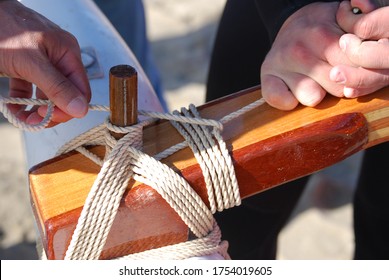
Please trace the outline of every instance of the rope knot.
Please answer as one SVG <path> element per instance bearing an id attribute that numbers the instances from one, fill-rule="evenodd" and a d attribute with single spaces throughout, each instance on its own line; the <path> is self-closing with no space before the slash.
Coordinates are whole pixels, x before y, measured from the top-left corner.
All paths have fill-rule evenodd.
<path id="1" fill-rule="evenodd" d="M 241 201 L 238 185 L 233 164 L 226 145 L 221 135 L 222 127 L 222 123 L 215 121 L 212 122 L 213 130 L 209 129 L 208 123 L 200 125 L 202 119 L 195 106 L 191 104 L 188 111 L 185 107 L 181 109 L 181 114 L 188 119 L 196 120 L 192 122 L 183 122 L 171 121 L 173 126 L 177 129 L 184 138 L 193 152 L 202 170 L 207 189 L 208 198 L 212 213 L 240 205 Z M 176 116 L 181 115 L 177 110 L 172 113 Z"/>
<path id="2" fill-rule="evenodd" d="M 181 149 L 187 145 L 191 148 L 202 169 L 206 186 L 211 210 L 206 205 L 199 196 L 191 187 L 188 182 L 172 169 L 158 160 L 169 154 L 160 153 L 153 157 L 140 151 L 142 144 L 143 127 L 154 120 L 147 120 L 128 127 L 118 127 L 113 125 L 107 120 L 98 131 L 104 136 L 98 136 L 109 151 L 102 163 L 102 167 L 86 201 L 70 245 L 66 254 L 66 259 L 81 258 L 98 258 L 101 252 L 121 198 L 128 185 L 128 181 L 132 177 L 137 181 L 154 188 L 177 213 L 197 239 L 173 247 L 177 251 L 188 247 L 190 253 L 186 252 L 179 258 L 193 256 L 195 250 L 190 246 L 195 245 L 202 249 L 195 254 L 204 255 L 217 251 L 226 257 L 227 242 L 220 242 L 220 232 L 215 222 L 212 214 L 240 204 L 240 195 L 233 164 L 225 143 L 221 135 L 224 125 L 219 121 L 202 119 L 195 106 L 191 105 L 188 110 L 183 108 L 180 113 L 167 114 L 139 111 L 141 115 L 156 118 L 170 120 L 172 124 L 186 140 L 186 145 L 175 145 Z M 101 227 L 102 233 L 97 238 L 90 229 L 97 221 Z M 111 135 L 111 131 L 126 134 L 118 141 Z M 159 252 L 166 257 L 169 248 L 163 247 Z M 82 151 L 82 147 L 78 147 L 77 151 Z M 86 141 L 78 141 L 85 145 Z M 91 216 L 99 218 L 92 220 Z M 152 257 L 147 250 L 147 256 Z"/>
<path id="3" fill-rule="evenodd" d="M 107 151 L 106 154 L 110 152 L 117 143 L 118 140 L 114 138 L 111 134 L 111 132 L 117 133 L 125 135 L 130 135 L 126 138 L 129 145 L 137 149 L 142 149 L 143 143 L 143 128 L 145 123 L 141 122 L 130 126 L 122 127 L 113 125 L 110 121 L 108 117 L 105 122 L 107 130 L 105 132 L 105 143 Z"/>

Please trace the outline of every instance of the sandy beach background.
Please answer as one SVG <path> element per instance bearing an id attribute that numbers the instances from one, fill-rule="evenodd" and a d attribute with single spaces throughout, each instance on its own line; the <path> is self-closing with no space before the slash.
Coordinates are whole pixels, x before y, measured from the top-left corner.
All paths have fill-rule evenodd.
<path id="1" fill-rule="evenodd" d="M 173 109 L 193 103 L 200 106 L 204 101 L 205 81 L 214 37 L 225 0 L 213 0 L 211 5 L 209 0 L 188 0 L 184 1 L 168 0 L 145 0 L 146 13 L 148 24 L 148 33 L 153 51 L 162 79 L 169 108 Z M 360 153 L 347 160 L 314 175 L 292 218 L 281 234 L 279 240 L 279 259 L 351 259 L 353 254 L 352 207 L 350 203 L 360 162 Z M 21 133 L 0 116 L 0 259 L 36 259 L 34 222 L 29 204 L 27 174 Z M 3 78 L 0 82 L 0 94 L 5 94 L 6 82 Z"/>

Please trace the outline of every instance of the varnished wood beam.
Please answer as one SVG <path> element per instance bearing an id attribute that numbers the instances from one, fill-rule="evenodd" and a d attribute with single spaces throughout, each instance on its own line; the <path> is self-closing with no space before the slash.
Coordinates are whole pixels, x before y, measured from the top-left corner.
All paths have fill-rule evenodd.
<path id="1" fill-rule="evenodd" d="M 329 96 L 315 108 L 300 106 L 294 110 L 287 112 L 274 109 L 266 104 L 225 125 L 223 132 L 223 136 L 231 152 L 242 198 L 256 194 L 286 182 L 312 173 L 334 164 L 359 151 L 389 140 L 389 89 L 383 89 L 374 94 L 356 99 L 341 99 Z M 99 171 L 99 167 L 75 151 L 42 163 L 30 170 L 31 196 L 36 217 L 39 221 L 45 249 L 50 260 L 63 258 L 85 199 Z M 101 258 L 109 258 L 185 241 L 188 237 L 188 228 L 158 193 L 148 186 L 132 181 L 125 194 Z M 199 111 L 204 118 L 218 119 L 262 97 L 259 88 L 253 88 L 210 103 L 200 107 Z M 191 151 L 187 148 L 162 161 L 179 171 L 207 204 L 205 185 L 200 169 L 193 156 Z M 144 152 L 153 155 L 183 140 L 169 122 L 161 121 L 144 129 Z M 91 150 L 104 155 L 104 147 L 95 147 Z"/>

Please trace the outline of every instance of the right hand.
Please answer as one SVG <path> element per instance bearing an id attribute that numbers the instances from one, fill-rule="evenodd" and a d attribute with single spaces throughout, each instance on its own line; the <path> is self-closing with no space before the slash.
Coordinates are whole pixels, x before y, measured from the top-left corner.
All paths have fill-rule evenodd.
<path id="1" fill-rule="evenodd" d="M 0 35 L 0 73 L 10 78 L 10 96 L 28 98 L 32 97 L 32 83 L 37 86 L 36 94 L 38 98 L 49 99 L 56 105 L 51 125 L 67 121 L 72 118 L 82 118 L 87 112 L 91 95 L 89 82 L 81 60 L 80 48 L 75 37 L 39 14 L 21 4 L 17 1 L 10 0 L 8 1 L 0 1 L 0 20 L 1 24 Z M 9 105 L 10 110 L 21 119 L 30 124 L 39 123 L 45 115 L 47 107 L 43 106 L 28 112 L 24 111 L 24 107 L 19 105 Z"/>
<path id="2" fill-rule="evenodd" d="M 341 28 L 349 33 L 342 36 L 339 43 L 347 57 L 352 61 L 355 66 L 347 65 L 337 65 L 331 71 L 330 76 L 340 75 L 344 77 L 344 91 L 346 97 L 356 97 L 374 92 L 379 89 L 389 85 L 389 7 L 378 8 L 382 5 L 389 5 L 389 0 L 374 1 L 362 0 L 342 1 L 337 14 L 337 20 Z M 355 15 L 351 11 L 352 7 L 357 7 L 361 9 L 362 14 Z"/>

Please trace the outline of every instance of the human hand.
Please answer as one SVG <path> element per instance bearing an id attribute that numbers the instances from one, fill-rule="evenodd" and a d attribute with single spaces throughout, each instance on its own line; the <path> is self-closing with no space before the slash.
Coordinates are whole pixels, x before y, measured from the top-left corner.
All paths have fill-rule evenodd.
<path id="1" fill-rule="evenodd" d="M 343 96 L 343 86 L 331 80 L 329 75 L 332 65 L 345 64 L 351 64 L 346 56 L 341 50 L 338 43 L 340 38 L 344 33 L 336 22 L 336 14 L 339 4 L 335 2 L 323 3 L 318 2 L 303 7 L 289 17 L 282 26 L 261 68 L 261 83 L 263 96 L 268 103 L 274 107 L 284 110 L 293 109 L 299 102 L 308 106 L 315 106 L 323 99 L 327 92 L 339 97 Z"/>
<path id="2" fill-rule="evenodd" d="M 331 70 L 330 76 L 333 81 L 337 77 L 341 77 L 339 82 L 344 86 L 344 95 L 347 97 L 356 97 L 370 93 L 389 85 L 389 7 L 381 7 L 389 4 L 389 0 L 374 1 L 362 0 L 342 1 L 337 12 L 337 20 L 341 28 L 349 33 L 342 36 L 339 41 L 340 46 L 349 59 L 353 62 L 355 66 L 345 65 L 340 65 L 336 66 Z M 362 13 L 357 15 L 352 13 L 352 7 L 358 7 Z"/>
<path id="3" fill-rule="evenodd" d="M 10 96 L 28 98 L 32 97 L 32 84 L 37 85 L 36 94 L 37 98 L 49 99 L 56 105 L 51 125 L 69 120 L 74 117 L 79 118 L 84 116 L 87 112 L 91 95 L 89 83 L 86 73 L 81 61 L 80 50 L 76 38 L 39 14 L 21 4 L 17 1 L 10 0 L 8 1 L 0 1 L 0 20 L 2 27 L 0 31 L 0 73 L 10 78 Z M 24 107 L 19 105 L 8 105 L 11 111 L 20 119 L 25 121 L 29 124 L 39 123 L 43 118 L 47 110 L 46 106 L 35 108 L 31 111 L 24 111 Z"/>

